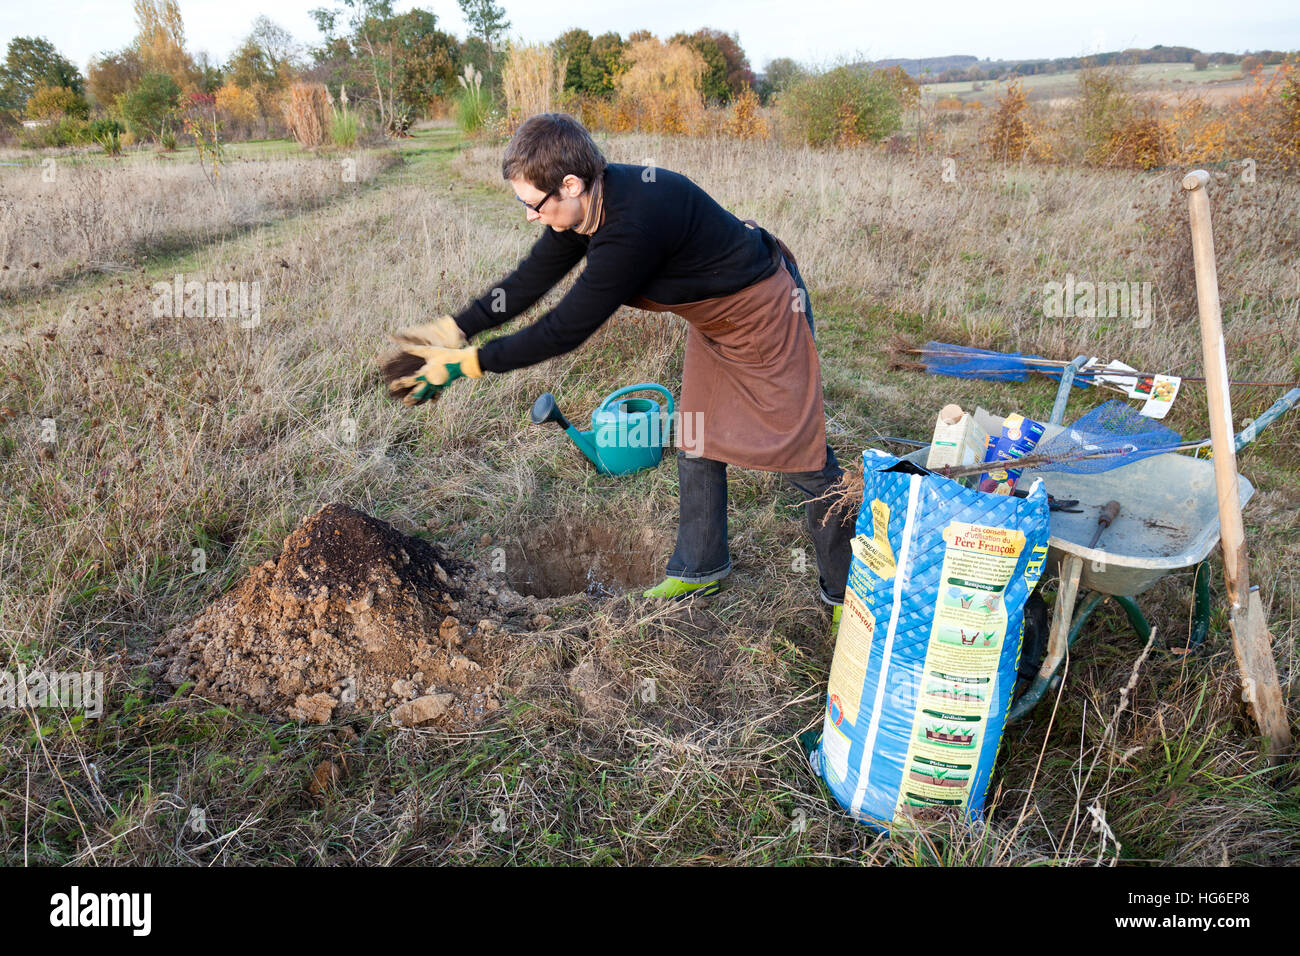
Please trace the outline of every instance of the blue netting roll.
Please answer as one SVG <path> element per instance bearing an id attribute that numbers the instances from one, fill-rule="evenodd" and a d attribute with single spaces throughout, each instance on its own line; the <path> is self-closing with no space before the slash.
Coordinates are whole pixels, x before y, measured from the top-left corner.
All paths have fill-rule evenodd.
<path id="1" fill-rule="evenodd" d="M 1035 470 L 1044 472 L 1095 473 L 1106 471 L 1155 455 L 1172 451 L 1181 441 L 1181 435 L 1145 415 L 1123 400 L 1111 400 L 1084 415 L 1053 438 L 1042 441 L 1030 454 L 1037 456 L 1061 457 L 1065 460 L 1039 466 Z"/>
<path id="2" fill-rule="evenodd" d="M 1062 373 L 1059 366 L 1036 364 L 1033 360 L 1042 360 L 1041 356 L 1010 352 L 1000 352 L 934 341 L 930 341 L 924 346 L 923 355 L 927 373 L 960 378 L 1022 382 L 1026 380 L 1030 371 L 1038 371 L 1059 381 Z M 1073 382 L 1074 387 L 1085 388 L 1091 386 L 1091 374 L 1077 373 Z"/>

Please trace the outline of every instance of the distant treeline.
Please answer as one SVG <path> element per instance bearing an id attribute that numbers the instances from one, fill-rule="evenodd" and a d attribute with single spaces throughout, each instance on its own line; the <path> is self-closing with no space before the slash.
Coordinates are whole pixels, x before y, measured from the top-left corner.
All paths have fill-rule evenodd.
<path id="1" fill-rule="evenodd" d="M 981 60 L 973 56 L 952 56 L 917 59 L 884 59 L 865 64 L 875 68 L 898 66 L 922 83 L 965 82 L 995 80 L 1010 77 L 1070 72 L 1090 67 L 1101 67 L 1169 63 L 1188 63 L 1203 69 L 1211 65 L 1234 65 L 1240 63 L 1269 66 L 1281 64 L 1287 56 L 1287 51 L 1265 50 L 1243 54 L 1223 52 L 1206 53 L 1190 47 L 1156 45 L 1149 49 L 1128 49 L 1080 56 L 1049 59 L 1015 60 Z"/>

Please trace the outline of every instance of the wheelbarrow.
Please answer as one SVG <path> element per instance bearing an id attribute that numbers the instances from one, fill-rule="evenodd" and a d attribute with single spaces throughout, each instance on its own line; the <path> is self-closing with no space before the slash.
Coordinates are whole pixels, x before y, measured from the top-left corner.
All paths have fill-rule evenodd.
<path id="1" fill-rule="evenodd" d="M 1208 631 L 1211 606 L 1207 560 L 1219 541 L 1219 519 L 1215 475 L 1210 460 L 1172 452 L 1153 456 L 1104 472 L 1085 474 L 1024 470 L 1017 486 L 1028 488 L 1036 477 L 1042 479 L 1049 494 L 1059 499 L 1078 499 L 1079 511 L 1051 511 L 1048 568 L 1057 568 L 1059 583 L 1044 658 L 1034 678 L 1011 705 L 1008 721 L 1026 716 L 1059 681 L 1059 670 L 1091 614 L 1109 597 L 1119 604 L 1140 639 L 1149 639 L 1151 629 L 1135 599 L 1168 574 L 1194 566 L 1193 623 L 1186 644 L 1170 648 L 1184 654 L 1201 646 Z M 1238 450 L 1253 441 L 1263 429 L 1300 399 L 1300 387 L 1288 392 L 1234 439 Z M 1044 443 L 1060 433 L 1073 370 L 1088 359 L 1081 356 L 1062 378 L 1053 412 L 1045 428 Z M 1092 547 L 1101 508 L 1109 501 L 1120 502 L 1119 515 Z M 978 408 L 974 419 L 991 434 L 999 433 L 1003 419 Z M 1238 476 L 1239 498 L 1243 508 L 1253 494 L 1253 485 L 1243 476 Z M 922 465 L 928 452 L 924 448 L 905 457 Z"/>

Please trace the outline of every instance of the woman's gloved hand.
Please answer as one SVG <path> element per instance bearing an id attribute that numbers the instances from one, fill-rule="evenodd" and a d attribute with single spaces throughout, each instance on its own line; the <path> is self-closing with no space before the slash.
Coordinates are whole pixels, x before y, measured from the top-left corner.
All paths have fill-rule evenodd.
<path id="1" fill-rule="evenodd" d="M 478 360 L 476 347 L 459 348 L 419 345 L 405 345 L 401 354 L 389 359 L 384 366 L 390 392 L 408 406 L 422 403 L 435 396 L 451 382 L 461 377 L 482 377 L 482 372 Z M 395 370 L 404 367 L 409 368 L 421 359 L 425 361 L 411 374 L 399 375 Z"/>
<path id="2" fill-rule="evenodd" d="M 404 328 L 391 335 L 390 339 L 399 345 L 424 345 L 455 349 L 466 348 L 469 343 L 463 332 L 450 315 L 444 315 L 429 323 Z"/>

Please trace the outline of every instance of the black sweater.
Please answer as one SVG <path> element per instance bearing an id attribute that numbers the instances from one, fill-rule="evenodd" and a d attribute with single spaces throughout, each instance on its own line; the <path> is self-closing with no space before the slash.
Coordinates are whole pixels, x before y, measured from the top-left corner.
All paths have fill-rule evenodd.
<path id="1" fill-rule="evenodd" d="M 665 305 L 685 303 L 734 293 L 771 274 L 777 266 L 761 232 L 748 227 L 684 175 L 660 168 L 610 163 L 603 176 L 604 222 L 592 236 L 547 228 L 515 270 L 453 318 L 468 337 L 507 322 L 532 306 L 585 256 L 586 268 L 562 300 L 533 324 L 481 346 L 478 360 L 483 371 L 503 372 L 532 365 L 577 348 L 624 303 L 641 296 Z"/>

